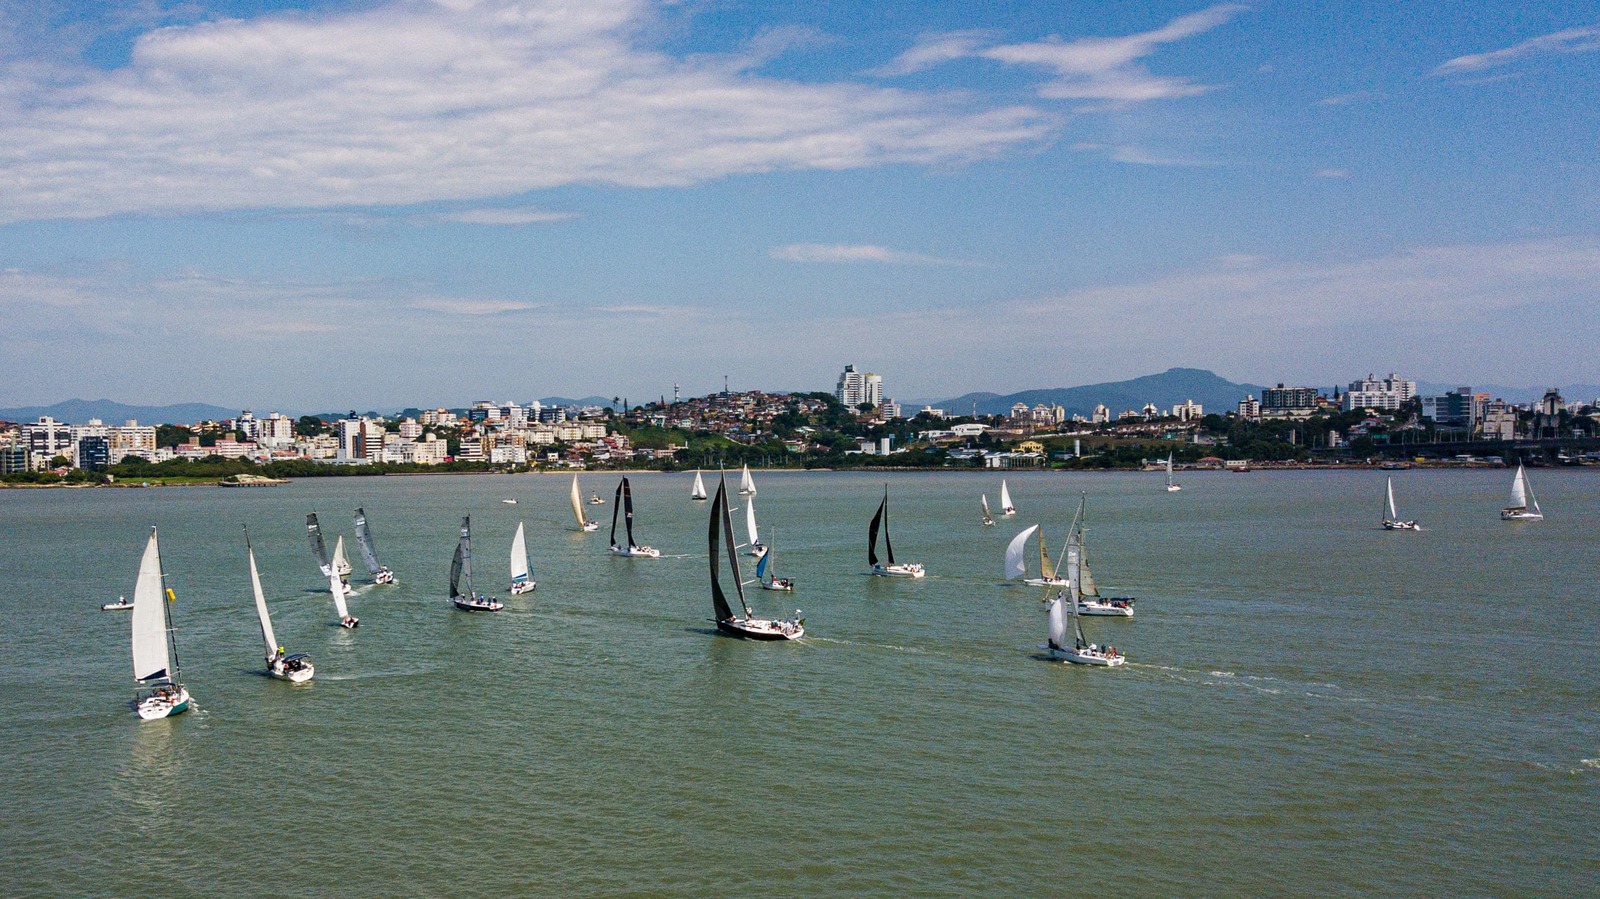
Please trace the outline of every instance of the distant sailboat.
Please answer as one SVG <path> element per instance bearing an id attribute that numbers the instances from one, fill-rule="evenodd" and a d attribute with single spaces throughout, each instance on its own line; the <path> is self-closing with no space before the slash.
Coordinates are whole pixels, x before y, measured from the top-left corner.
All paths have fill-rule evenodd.
<path id="1" fill-rule="evenodd" d="M 610 544 L 610 552 L 624 557 L 660 558 L 661 552 L 653 547 L 637 545 L 634 540 L 633 531 L 634 511 L 630 484 L 628 478 L 623 477 L 617 487 L 611 527 Z M 617 522 L 619 513 L 623 516 L 626 534 L 626 545 L 617 543 Z"/>
<path id="2" fill-rule="evenodd" d="M 776 577 L 773 559 L 774 553 L 771 543 L 766 551 L 761 555 L 756 567 L 756 575 L 762 589 L 776 591 L 793 592 L 795 585 L 794 579 Z"/>
<path id="3" fill-rule="evenodd" d="M 191 702 L 190 694 L 178 680 L 179 672 L 175 643 L 173 639 L 169 605 L 174 595 L 165 585 L 156 530 L 153 526 L 141 562 L 135 589 L 131 622 L 131 644 L 134 676 L 138 687 L 133 706 L 143 721 L 163 718 L 187 711 Z"/>
<path id="4" fill-rule="evenodd" d="M 354 521 L 357 541 L 365 565 L 373 579 L 374 585 L 395 584 L 395 574 L 388 568 L 380 564 L 376 555 L 375 544 L 363 508 L 358 508 L 355 513 Z"/>
<path id="5" fill-rule="evenodd" d="M 798 610 L 792 618 L 779 620 L 755 617 L 747 602 L 739 567 L 737 547 L 728 501 L 726 479 L 720 477 L 718 490 L 712 505 L 708 531 L 710 582 L 716 627 L 722 632 L 743 638 L 768 641 L 796 639 L 804 635 L 804 621 Z M 742 616 L 732 610 L 721 583 L 720 574 L 724 553 L 732 576 L 732 583 L 744 612 Z"/>
<path id="6" fill-rule="evenodd" d="M 749 538 L 749 555 L 758 557 L 764 555 L 767 550 L 766 546 L 760 541 L 755 515 L 753 495 L 745 501 L 746 525 Z"/>
<path id="7" fill-rule="evenodd" d="M 574 473 L 572 480 L 570 495 L 571 507 L 579 530 L 585 532 L 592 532 L 597 531 L 599 526 L 598 522 L 588 519 L 585 513 L 577 477 Z"/>
<path id="8" fill-rule="evenodd" d="M 1516 521 L 1542 521 L 1544 517 L 1527 479 L 1523 465 L 1520 462 L 1512 483 L 1509 505 L 1500 512 L 1501 520 Z"/>
<path id="9" fill-rule="evenodd" d="M 1078 603 L 1080 582 L 1081 548 L 1077 541 L 1078 536 L 1075 532 L 1069 536 L 1066 551 L 1069 584 L 1065 590 L 1056 590 L 1047 607 L 1048 622 L 1048 643 L 1042 648 L 1049 651 L 1051 657 L 1075 664 L 1111 667 L 1119 666 L 1125 663 L 1125 658 L 1113 647 L 1090 643 L 1084 635 L 1080 620 Z M 1072 626 L 1072 643 L 1069 647 L 1066 620 L 1070 616 Z"/>
<path id="10" fill-rule="evenodd" d="M 1392 476 L 1387 479 L 1386 492 L 1385 513 L 1382 519 L 1382 528 L 1389 530 L 1421 530 L 1416 520 L 1402 520 L 1397 513 L 1392 480 Z"/>
<path id="11" fill-rule="evenodd" d="M 1017 510 L 1012 502 L 1005 479 L 1003 479 L 1000 491 L 1000 501 L 1002 516 L 1007 517 L 1015 516 Z"/>
<path id="12" fill-rule="evenodd" d="M 984 527 L 992 527 L 996 526 L 996 522 L 991 513 L 986 494 L 981 494 L 982 518 L 981 520 Z"/>
<path id="13" fill-rule="evenodd" d="M 745 464 L 742 471 L 740 483 L 739 494 L 745 496 L 751 496 L 756 495 L 757 491 L 747 463 Z"/>
<path id="14" fill-rule="evenodd" d="M 886 484 L 883 499 L 869 525 L 869 547 L 868 560 L 871 567 L 871 574 L 876 576 L 922 578 L 926 575 L 924 568 L 920 563 L 896 563 L 889 531 L 888 489 Z M 885 563 L 880 563 L 876 550 L 880 527 L 882 532 L 887 559 Z"/>
<path id="15" fill-rule="evenodd" d="M 1044 534 L 1041 525 L 1036 524 L 1025 529 L 1014 537 L 1008 546 L 1005 556 L 1003 575 L 1007 580 L 1024 579 L 1024 583 L 1030 586 L 1066 586 L 1066 579 L 1058 577 L 1049 557 Z M 1040 577 L 1027 578 L 1027 561 L 1026 544 L 1036 531 L 1039 535 Z"/>
<path id="16" fill-rule="evenodd" d="M 456 608 L 466 611 L 499 611 L 504 608 L 502 602 L 474 591 L 472 576 L 472 558 L 470 524 L 470 516 L 465 516 L 460 527 L 460 536 L 452 561 L 450 573 L 450 599 Z M 460 588 L 465 580 L 465 592 Z"/>
<path id="17" fill-rule="evenodd" d="M 338 535 L 332 561 L 333 568 L 337 571 L 342 579 L 347 578 L 353 569 L 346 553 L 343 535 Z"/>
<path id="18" fill-rule="evenodd" d="M 533 591 L 536 587 L 536 583 L 531 576 L 531 570 L 528 560 L 523 523 L 520 521 L 511 545 L 510 558 L 510 578 L 509 593 L 514 596 Z"/>
<path id="19" fill-rule="evenodd" d="M 697 469 L 695 476 L 690 499 L 696 501 L 705 501 L 707 498 L 707 492 L 704 485 L 701 472 Z"/>
<path id="20" fill-rule="evenodd" d="M 1179 491 L 1183 488 L 1173 482 L 1173 456 L 1170 452 L 1165 464 L 1166 476 L 1166 491 L 1171 492 Z"/>
<path id="21" fill-rule="evenodd" d="M 245 533 L 252 590 L 265 647 L 265 659 L 268 675 L 274 678 L 295 682 L 302 682 L 312 679 L 315 669 L 310 657 L 303 653 L 288 655 L 276 640 L 259 575 L 247 527 Z"/>

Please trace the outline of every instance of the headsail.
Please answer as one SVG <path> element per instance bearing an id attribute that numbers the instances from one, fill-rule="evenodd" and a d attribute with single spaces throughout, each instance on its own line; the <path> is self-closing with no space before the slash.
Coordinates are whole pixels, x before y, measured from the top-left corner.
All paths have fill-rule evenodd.
<path id="1" fill-rule="evenodd" d="M 744 495 L 756 495 L 757 491 L 755 486 L 749 469 L 748 464 L 744 464 L 742 472 L 739 492 Z"/>
<path id="2" fill-rule="evenodd" d="M 691 499 L 702 500 L 707 498 L 707 493 L 703 481 L 701 472 L 697 470 L 695 476 L 693 487 L 691 493 Z"/>
<path id="3" fill-rule="evenodd" d="M 1515 474 L 1510 495 L 1509 508 L 1524 508 L 1528 507 L 1527 488 L 1527 481 L 1523 465 L 1519 463 L 1519 466 Z"/>
<path id="4" fill-rule="evenodd" d="M 462 543 L 459 542 L 454 551 L 450 571 L 450 598 L 453 600 L 461 597 L 460 583 L 464 560 Z"/>
<path id="5" fill-rule="evenodd" d="M 317 514 L 313 512 L 306 516 L 306 525 L 311 548 L 323 574 L 327 575 L 333 570 L 318 520 Z"/>
<path id="6" fill-rule="evenodd" d="M 365 565 L 371 575 L 376 576 L 381 568 L 376 555 L 375 546 L 363 508 L 357 508 L 354 519 L 356 536 L 360 551 Z"/>
<path id="7" fill-rule="evenodd" d="M 890 518 L 888 504 L 888 489 L 886 484 L 884 500 L 882 506 L 882 522 L 885 551 L 887 562 L 891 566 L 895 564 L 895 560 L 892 546 L 890 530 Z"/>
<path id="8" fill-rule="evenodd" d="M 337 612 L 340 616 L 341 622 L 350 617 L 345 597 L 345 587 L 338 574 L 330 569 L 328 574 L 330 585 L 330 591 L 333 597 Z"/>
<path id="9" fill-rule="evenodd" d="M 1000 493 L 1000 504 L 1003 512 L 1010 513 L 1015 511 L 1006 482 L 1003 478 Z"/>
<path id="10" fill-rule="evenodd" d="M 745 508 L 746 514 L 746 524 L 749 538 L 749 542 L 752 547 L 760 543 L 754 508 L 753 495 L 746 500 Z"/>
<path id="11" fill-rule="evenodd" d="M 332 567 L 342 577 L 347 575 L 351 572 L 352 568 L 345 551 L 343 536 L 338 536 L 332 561 Z"/>
<path id="12" fill-rule="evenodd" d="M 252 588 L 266 650 L 266 654 L 269 659 L 276 655 L 278 646 L 272 626 L 250 540 L 246 529 L 247 550 Z"/>
<path id="13" fill-rule="evenodd" d="M 1006 579 L 1023 578 L 1026 574 L 1025 545 L 1030 537 L 1041 527 L 1036 524 L 1025 529 L 1016 535 L 1008 546 L 1005 556 L 1003 575 Z"/>
<path id="14" fill-rule="evenodd" d="M 759 580 L 765 579 L 773 554 L 773 549 L 769 546 L 766 552 L 761 555 L 758 560 L 755 571 L 756 578 Z"/>
<path id="15" fill-rule="evenodd" d="M 588 523 L 583 507 L 577 474 L 573 474 L 570 495 L 571 506 L 580 530 Z"/>
<path id="16" fill-rule="evenodd" d="M 1054 567 L 1048 553 L 1046 536 L 1041 527 L 1039 534 L 1039 548 L 1041 571 L 1041 577 L 1048 580 L 1054 579 L 1056 576 Z"/>
<path id="17" fill-rule="evenodd" d="M 153 526 L 140 565 L 134 595 L 132 617 L 132 652 L 134 675 L 137 682 L 172 676 L 167 629 L 167 618 L 164 585 L 156 530 Z"/>
<path id="18" fill-rule="evenodd" d="M 1064 591 L 1057 590 L 1055 598 L 1051 600 L 1048 606 L 1049 624 L 1048 636 L 1050 648 L 1066 649 L 1066 637 L 1065 614 L 1063 606 L 1066 601 Z"/>
<path id="19" fill-rule="evenodd" d="M 523 523 L 520 521 L 512 542 L 510 556 L 510 569 L 511 583 L 516 584 L 526 582 L 530 576 L 530 569 L 528 561 Z"/>

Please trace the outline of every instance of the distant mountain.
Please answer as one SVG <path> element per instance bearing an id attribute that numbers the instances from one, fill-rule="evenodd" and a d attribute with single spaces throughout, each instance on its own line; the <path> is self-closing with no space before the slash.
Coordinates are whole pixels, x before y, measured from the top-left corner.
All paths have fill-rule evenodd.
<path id="1" fill-rule="evenodd" d="M 1105 404 L 1113 414 L 1130 409 L 1137 410 L 1151 402 L 1164 410 L 1190 399 L 1201 404 L 1207 413 L 1232 411 L 1246 394 L 1252 394 L 1259 399 L 1264 388 L 1259 385 L 1231 382 L 1206 370 L 1187 368 L 1174 368 L 1162 373 L 1126 380 L 1066 388 L 1038 389 L 1003 395 L 985 392 L 974 393 L 932 404 L 954 414 L 970 415 L 975 403 L 979 414 L 1007 414 L 1015 403 L 1024 403 L 1030 407 L 1039 404 L 1063 406 L 1069 416 L 1076 414 L 1089 416 L 1097 404 Z M 908 407 L 905 411 L 909 414 L 916 410 Z"/>
<path id="2" fill-rule="evenodd" d="M 108 399 L 94 400 L 72 399 L 49 406 L 23 407 L 0 410 L 0 419 L 23 422 L 35 421 L 42 416 L 49 416 L 61 422 L 71 424 L 85 424 L 91 419 L 98 419 L 107 424 L 120 426 L 125 420 L 134 419 L 145 425 L 161 424 L 185 424 L 236 417 L 242 409 L 199 403 L 190 403 L 159 406 L 136 406 L 114 402 Z"/>

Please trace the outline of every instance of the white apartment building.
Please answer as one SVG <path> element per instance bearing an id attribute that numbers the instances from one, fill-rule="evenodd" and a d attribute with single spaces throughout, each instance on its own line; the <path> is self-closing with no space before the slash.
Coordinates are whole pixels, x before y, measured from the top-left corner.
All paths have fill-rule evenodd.
<path id="1" fill-rule="evenodd" d="M 841 374 L 836 387 L 835 396 L 841 404 L 853 410 L 865 403 L 875 407 L 883 403 L 883 385 L 881 376 L 874 373 L 859 373 L 853 364 L 847 364 Z"/>
<path id="2" fill-rule="evenodd" d="M 1343 399 L 1343 410 L 1348 411 L 1359 409 L 1369 409 L 1393 411 L 1416 395 L 1416 382 L 1399 378 L 1391 372 L 1386 379 L 1377 379 L 1371 373 L 1366 378 L 1350 383 Z"/>
<path id="3" fill-rule="evenodd" d="M 1187 398 L 1184 403 L 1178 404 L 1172 407 L 1172 415 L 1182 421 L 1196 421 L 1204 417 L 1203 406 Z"/>

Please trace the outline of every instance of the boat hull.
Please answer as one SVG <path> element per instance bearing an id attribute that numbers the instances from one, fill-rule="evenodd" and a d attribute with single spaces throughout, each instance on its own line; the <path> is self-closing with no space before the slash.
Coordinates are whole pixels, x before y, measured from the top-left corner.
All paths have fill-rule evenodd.
<path id="1" fill-rule="evenodd" d="M 1062 587 L 1069 586 L 1069 580 L 1062 578 L 1029 578 L 1024 581 L 1024 585 L 1038 587 Z"/>
<path id="2" fill-rule="evenodd" d="M 763 581 L 760 585 L 762 589 L 774 591 L 789 592 L 793 592 L 795 587 L 794 581 L 787 579 L 781 579 L 773 581 Z"/>
<path id="3" fill-rule="evenodd" d="M 502 602 L 485 597 L 472 599 L 458 597 L 451 600 L 457 609 L 470 612 L 497 612 L 505 608 Z"/>
<path id="4" fill-rule="evenodd" d="M 374 585 L 391 585 L 397 582 L 394 573 L 385 567 L 380 569 L 378 573 L 374 575 Z"/>
<path id="5" fill-rule="evenodd" d="M 112 611 L 131 610 L 134 605 L 130 602 L 113 602 L 104 604 L 99 609 L 106 611 Z"/>
<path id="6" fill-rule="evenodd" d="M 536 582 L 529 580 L 529 581 L 514 583 L 509 586 L 509 593 L 512 595 L 519 595 L 532 592 L 536 589 Z"/>
<path id="7" fill-rule="evenodd" d="M 805 634 L 803 626 L 795 622 L 756 618 L 723 620 L 715 622 L 720 632 L 746 639 L 769 641 L 797 639 Z"/>
<path id="8" fill-rule="evenodd" d="M 1131 605 L 1116 605 L 1111 603 L 1091 602 L 1079 600 L 1078 613 L 1084 616 L 1115 617 L 1125 617 L 1130 618 L 1134 616 L 1134 611 Z"/>
<path id="9" fill-rule="evenodd" d="M 1527 511 L 1526 509 L 1507 508 L 1502 510 L 1500 514 L 1501 519 L 1507 521 L 1541 521 L 1545 517 L 1540 513 Z"/>
<path id="10" fill-rule="evenodd" d="M 183 713 L 189 709 L 192 697 L 184 686 L 178 684 L 176 696 L 172 697 L 150 695 L 137 699 L 135 709 L 140 720 L 156 720 Z"/>
<path id="11" fill-rule="evenodd" d="M 661 554 L 659 550 L 646 546 L 625 547 L 611 546 L 610 552 L 621 557 L 636 558 L 646 558 L 659 559 Z"/>
<path id="12" fill-rule="evenodd" d="M 1402 521 L 1387 520 L 1382 523 L 1385 530 L 1420 530 L 1420 526 L 1417 522 L 1408 520 Z"/>
<path id="13" fill-rule="evenodd" d="M 307 658 L 302 656 L 285 659 L 277 659 L 269 660 L 267 672 L 270 677 L 294 683 L 309 681 L 313 678 L 315 671 L 314 664 Z M 299 665 L 289 665 L 284 663 L 292 661 L 299 661 Z"/>
<path id="14" fill-rule="evenodd" d="M 898 563 L 893 565 L 874 565 L 871 572 L 872 576 L 910 578 L 925 578 L 925 571 L 921 565 L 916 563 Z"/>
<path id="15" fill-rule="evenodd" d="M 1166 485 L 1166 492 L 1177 492 L 1182 490 L 1181 486 L 1175 485 Z"/>
<path id="16" fill-rule="evenodd" d="M 1047 646 L 1040 647 L 1048 651 L 1053 659 L 1073 664 L 1102 667 L 1117 667 L 1125 664 L 1125 657 L 1118 655 L 1109 655 L 1094 649 L 1070 650 Z"/>

